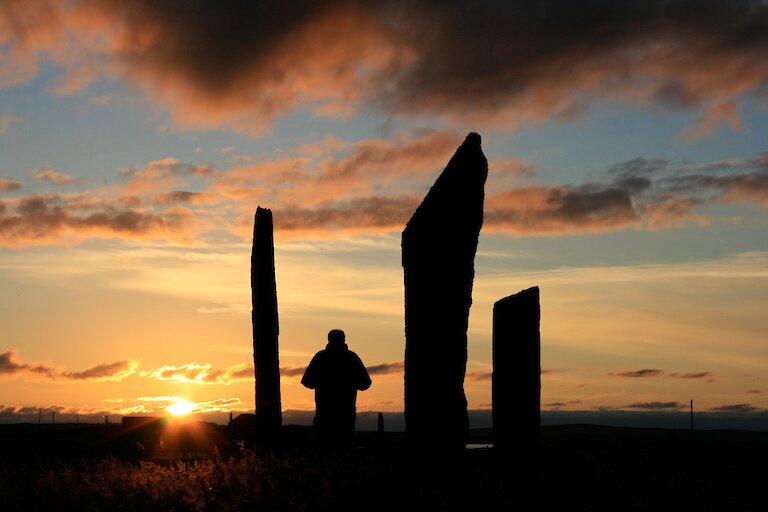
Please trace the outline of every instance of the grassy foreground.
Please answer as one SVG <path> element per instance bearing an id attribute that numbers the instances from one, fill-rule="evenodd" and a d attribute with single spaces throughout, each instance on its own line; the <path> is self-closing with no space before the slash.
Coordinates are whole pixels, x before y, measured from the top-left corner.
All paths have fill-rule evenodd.
<path id="1" fill-rule="evenodd" d="M 398 450 L 361 450 L 327 455 L 312 451 L 275 454 L 245 451 L 236 456 L 190 461 L 145 462 L 113 459 L 0 461 L 0 510 L 116 510 L 209 511 L 272 510 L 299 511 L 350 510 L 528 510 L 524 503 L 531 498 L 536 508 L 566 507 L 570 510 L 766 510 L 768 495 L 765 447 L 733 446 L 679 448 L 661 444 L 654 446 L 593 446 L 549 447 L 531 455 L 497 454 L 490 451 L 472 451 L 458 458 L 437 460 Z"/>

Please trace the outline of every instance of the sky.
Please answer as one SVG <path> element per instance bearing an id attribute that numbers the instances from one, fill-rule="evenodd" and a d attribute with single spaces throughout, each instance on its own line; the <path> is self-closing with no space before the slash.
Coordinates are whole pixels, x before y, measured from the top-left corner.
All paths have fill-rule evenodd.
<path id="1" fill-rule="evenodd" d="M 470 317 L 465 391 L 471 410 L 491 407 L 492 303 L 534 285 L 541 289 L 542 410 L 553 411 L 684 411 L 693 399 L 698 410 L 742 414 L 766 412 L 768 397 L 768 2 L 719 0 L 323 1 L 217 2 L 213 0 L 0 0 L 0 421 L 36 421 L 41 409 L 60 418 L 160 414 L 181 399 L 194 403 L 197 413 L 218 419 L 254 408 L 249 274 L 250 236 L 257 205 L 274 211 L 283 410 L 312 410 L 313 394 L 298 383 L 304 368 L 332 328 L 341 328 L 371 372 L 374 386 L 358 396 L 358 411 L 403 411 L 404 321 L 400 231 L 468 132 L 480 132 L 489 170 Z"/>

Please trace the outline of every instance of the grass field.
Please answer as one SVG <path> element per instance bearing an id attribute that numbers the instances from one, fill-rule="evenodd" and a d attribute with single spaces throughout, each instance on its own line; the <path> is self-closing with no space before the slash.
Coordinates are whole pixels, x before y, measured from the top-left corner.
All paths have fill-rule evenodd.
<path id="1" fill-rule="evenodd" d="M 261 510 L 308 511 L 371 510 L 526 510 L 555 507 L 570 510 L 723 510 L 766 510 L 768 503 L 766 457 L 768 450 L 765 444 L 741 443 L 686 445 L 663 443 L 586 443 L 546 446 L 530 454 L 501 454 L 488 450 L 474 450 L 457 457 L 436 459 L 397 446 L 351 450 L 343 453 L 324 454 L 311 449 L 272 453 L 245 450 L 233 456 L 158 462 L 109 458 L 7 460 L 0 462 L 0 510 L 56 510 L 89 511 L 105 510 L 220 511 Z M 534 506 L 523 505 L 533 499 Z"/>
<path id="2" fill-rule="evenodd" d="M 358 433 L 359 449 L 329 453 L 319 452 L 308 427 L 285 427 L 282 441 L 271 450 L 259 449 L 257 441 L 240 442 L 228 430 L 194 423 L 179 431 L 157 422 L 145 427 L 69 425 L 17 425 L 0 428 L 5 447 L 0 454 L 0 510 L 164 510 L 200 510 L 223 511 L 256 510 L 316 511 L 361 510 L 527 510 L 523 503 L 576 510 L 767 510 L 768 433 L 739 431 L 697 431 L 693 438 L 685 431 L 569 425 L 542 427 L 542 446 L 526 453 L 499 453 L 493 450 L 473 450 L 451 457 L 437 457 L 407 447 L 402 434 L 392 433 L 380 440 L 374 433 Z M 491 440 L 491 431 L 472 431 L 475 442 Z M 155 452 L 160 437 L 176 441 Z"/>

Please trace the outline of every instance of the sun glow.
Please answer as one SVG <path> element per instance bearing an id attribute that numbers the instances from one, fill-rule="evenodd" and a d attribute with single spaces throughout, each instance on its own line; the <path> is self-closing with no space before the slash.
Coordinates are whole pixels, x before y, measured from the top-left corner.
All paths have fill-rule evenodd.
<path id="1" fill-rule="evenodd" d="M 196 404 L 182 399 L 178 399 L 175 403 L 170 405 L 166 407 L 166 411 L 170 413 L 175 416 L 180 416 L 187 415 L 191 413 L 197 408 Z"/>

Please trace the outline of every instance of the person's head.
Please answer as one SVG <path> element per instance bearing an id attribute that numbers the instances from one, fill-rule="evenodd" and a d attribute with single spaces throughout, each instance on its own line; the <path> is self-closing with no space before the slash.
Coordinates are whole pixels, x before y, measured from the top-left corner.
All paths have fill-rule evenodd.
<path id="1" fill-rule="evenodd" d="M 334 329 L 328 332 L 328 341 L 330 347 L 339 347 L 345 345 L 345 334 L 343 330 L 338 329 Z"/>

